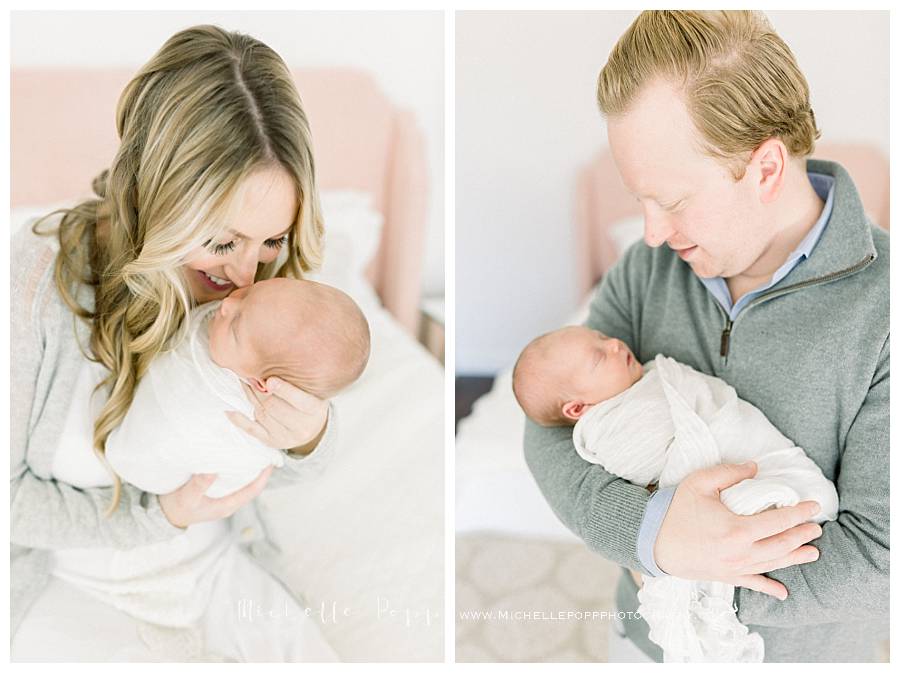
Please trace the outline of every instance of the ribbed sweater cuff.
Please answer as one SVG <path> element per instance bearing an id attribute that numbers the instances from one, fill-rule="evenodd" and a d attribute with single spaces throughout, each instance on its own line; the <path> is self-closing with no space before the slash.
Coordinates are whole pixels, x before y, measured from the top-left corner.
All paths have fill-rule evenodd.
<path id="1" fill-rule="evenodd" d="M 614 562 L 635 570 L 644 571 L 637 555 L 637 546 L 638 534 L 650 494 L 646 489 L 621 479 L 617 479 L 607 484 L 605 488 L 593 498 L 588 518 L 584 521 L 582 537 L 589 546 Z"/>

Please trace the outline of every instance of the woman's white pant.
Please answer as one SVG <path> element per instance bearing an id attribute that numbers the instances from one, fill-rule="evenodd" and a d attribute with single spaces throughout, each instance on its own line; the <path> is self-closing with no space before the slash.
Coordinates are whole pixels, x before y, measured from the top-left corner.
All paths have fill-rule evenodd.
<path id="1" fill-rule="evenodd" d="M 55 576 L 29 610 L 11 644 L 11 661 L 71 662 L 178 661 L 297 662 L 302 661 L 338 661 L 336 654 L 323 637 L 315 613 L 309 616 L 277 580 L 263 570 L 234 544 L 225 554 L 223 566 L 214 586 L 210 605 L 195 629 L 179 629 L 156 626 L 130 616 Z"/>

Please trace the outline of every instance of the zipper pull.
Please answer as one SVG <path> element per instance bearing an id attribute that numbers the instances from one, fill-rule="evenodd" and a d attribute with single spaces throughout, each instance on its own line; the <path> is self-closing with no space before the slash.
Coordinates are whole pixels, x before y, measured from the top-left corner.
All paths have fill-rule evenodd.
<path id="1" fill-rule="evenodd" d="M 730 320 L 729 320 L 721 335 L 720 355 L 723 357 L 727 357 L 729 349 L 729 342 L 732 324 Z"/>

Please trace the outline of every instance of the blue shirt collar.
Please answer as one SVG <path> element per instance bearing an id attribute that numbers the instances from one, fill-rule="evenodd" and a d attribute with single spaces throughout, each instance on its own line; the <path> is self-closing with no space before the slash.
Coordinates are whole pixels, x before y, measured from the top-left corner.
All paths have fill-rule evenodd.
<path id="1" fill-rule="evenodd" d="M 803 260 L 810 256 L 827 224 L 833 209 L 835 179 L 831 176 L 819 173 L 807 172 L 811 184 L 817 195 L 825 201 L 821 214 L 811 229 L 789 256 L 786 261 L 773 275 L 769 283 L 742 296 L 736 304 L 732 305 L 732 299 L 725 279 L 721 277 L 707 278 L 697 276 L 724 309 L 731 319 L 735 319 L 740 310 L 755 297 L 776 284 Z"/>

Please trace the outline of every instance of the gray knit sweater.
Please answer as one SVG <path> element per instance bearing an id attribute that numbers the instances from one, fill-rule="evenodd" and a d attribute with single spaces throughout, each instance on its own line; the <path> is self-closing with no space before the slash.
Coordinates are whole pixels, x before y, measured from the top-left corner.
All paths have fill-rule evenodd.
<path id="1" fill-rule="evenodd" d="M 835 163 L 809 160 L 808 171 L 835 176 L 834 211 L 811 256 L 747 306 L 731 324 L 720 305 L 684 262 L 665 246 L 652 249 L 641 243 L 632 246 L 604 279 L 593 299 L 587 325 L 626 342 L 643 363 L 662 353 L 731 384 L 741 398 L 761 409 L 771 422 L 808 454 L 837 486 L 841 507 L 836 521 L 824 523 L 822 537 L 812 542 L 821 551 L 818 561 L 767 573 L 788 587 L 789 597 L 783 601 L 743 588 L 737 589 L 738 618 L 766 640 L 766 661 L 870 661 L 878 640 L 886 638 L 889 608 L 889 235 L 868 222 L 855 187 L 847 172 Z M 525 438 L 525 458 L 546 499 L 560 519 L 593 550 L 627 568 L 643 571 L 636 553 L 637 535 L 649 492 L 582 460 L 575 452 L 569 428 L 542 428 L 528 421 Z M 648 640 L 646 624 L 637 618 L 624 621 L 627 636 L 658 662 L 662 651 Z M 636 585 L 624 572 L 616 592 L 619 611 L 637 609 Z"/>
<path id="2" fill-rule="evenodd" d="M 103 517 L 112 496 L 112 487 L 83 489 L 52 479 L 52 463 L 80 367 L 85 360 L 78 341 L 88 352 L 89 328 L 72 314 L 60 297 L 53 279 L 53 264 L 57 249 L 55 238 L 35 236 L 27 225 L 13 237 L 11 255 L 11 458 L 10 462 L 11 606 L 11 638 L 32 603 L 49 580 L 54 549 L 96 547 L 132 548 L 166 540 L 184 532 L 168 522 L 160 507 L 158 498 L 123 482 L 119 508 L 108 518 Z M 264 569 L 276 573 L 278 548 L 266 538 L 266 526 L 255 500 L 230 517 L 232 535 Z M 330 407 L 326 432 L 316 449 L 305 457 L 289 455 L 284 467 L 275 470 L 266 488 L 288 485 L 317 475 L 328 464 L 335 442 L 335 418 Z M 79 301 L 90 308 L 93 297 L 83 291 Z"/>

